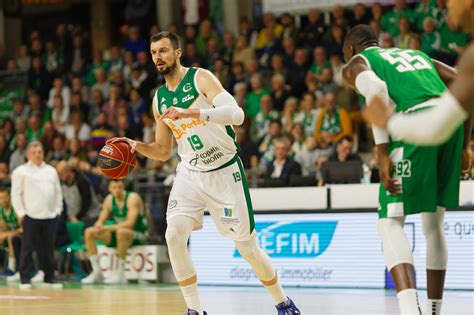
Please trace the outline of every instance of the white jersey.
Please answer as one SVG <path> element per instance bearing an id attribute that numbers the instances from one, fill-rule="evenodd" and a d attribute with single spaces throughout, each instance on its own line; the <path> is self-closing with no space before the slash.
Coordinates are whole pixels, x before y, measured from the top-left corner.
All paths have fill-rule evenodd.
<path id="1" fill-rule="evenodd" d="M 188 118 L 173 120 L 165 118 L 164 122 L 171 130 L 176 140 L 178 147 L 178 154 L 181 159 L 181 164 L 188 169 L 196 171 L 205 172 L 215 170 L 227 165 L 235 160 L 238 150 L 238 146 L 235 141 L 235 133 L 232 126 L 229 126 L 207 122 L 201 119 Z M 205 109 L 213 108 L 212 104 L 199 90 L 196 83 L 196 78 L 199 68 L 189 68 L 182 80 L 177 87 L 175 91 L 170 91 L 165 84 L 157 91 L 153 101 L 153 106 L 157 106 L 158 111 L 161 115 L 168 107 L 192 108 Z"/>

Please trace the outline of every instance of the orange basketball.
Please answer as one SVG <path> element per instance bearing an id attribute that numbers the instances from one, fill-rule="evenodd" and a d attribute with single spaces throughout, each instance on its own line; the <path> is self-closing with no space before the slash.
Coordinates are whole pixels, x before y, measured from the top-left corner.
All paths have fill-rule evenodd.
<path id="1" fill-rule="evenodd" d="M 112 179 L 121 179 L 127 177 L 133 170 L 136 166 L 137 162 L 135 155 L 130 152 L 131 148 L 127 142 L 116 142 L 107 144 L 103 147 L 99 153 L 98 165 L 101 170 L 103 174 Z"/>

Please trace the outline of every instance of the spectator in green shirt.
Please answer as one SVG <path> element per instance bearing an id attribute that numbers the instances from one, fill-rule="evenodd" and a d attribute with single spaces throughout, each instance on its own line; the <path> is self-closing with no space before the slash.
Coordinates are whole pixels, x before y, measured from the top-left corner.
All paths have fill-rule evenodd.
<path id="1" fill-rule="evenodd" d="M 196 39 L 196 45 L 198 53 L 199 54 L 201 58 L 205 58 L 207 55 L 207 44 L 209 40 L 209 39 L 213 38 L 214 39 L 218 42 L 219 50 L 220 48 L 220 40 L 218 36 L 213 32 L 212 27 L 212 22 L 208 19 L 206 19 L 201 22 L 199 34 Z"/>
<path id="2" fill-rule="evenodd" d="M 419 4 L 416 7 L 414 11 L 416 16 L 416 22 L 417 30 L 422 31 L 424 30 L 424 22 L 427 17 L 433 17 L 434 12 L 433 11 L 436 7 L 436 1 L 434 0 L 421 0 Z"/>
<path id="3" fill-rule="evenodd" d="M 332 66 L 331 65 L 328 59 L 327 61 L 325 48 L 321 46 L 318 46 L 314 48 L 313 53 L 313 63 L 309 69 L 310 75 L 310 76 L 314 76 L 319 81 L 321 81 L 321 76 L 324 68 L 329 68 Z"/>
<path id="4" fill-rule="evenodd" d="M 395 0 L 395 7 L 389 12 L 385 13 L 381 21 L 381 26 L 383 31 L 390 33 L 394 37 L 400 34 L 398 22 L 401 17 L 406 17 L 410 22 L 414 22 L 416 17 L 416 13 L 410 10 L 411 9 L 406 8 L 406 4 L 405 0 Z"/>
<path id="5" fill-rule="evenodd" d="M 263 95 L 271 95 L 271 91 L 263 86 L 263 80 L 261 74 L 256 73 L 251 76 L 250 80 L 251 90 L 247 96 L 245 100 L 246 107 L 245 110 L 246 115 L 250 118 L 254 118 L 260 110 L 260 101 Z"/>
<path id="6" fill-rule="evenodd" d="M 461 54 L 465 49 L 467 45 L 468 41 L 468 35 L 460 31 L 448 16 L 446 23 L 442 27 L 440 32 L 441 38 L 441 49 L 444 51 L 457 56 Z"/>
<path id="7" fill-rule="evenodd" d="M 435 20 L 430 17 L 426 17 L 423 23 L 423 32 L 421 35 L 421 47 L 420 49 L 431 57 L 434 57 L 436 53 L 440 49 L 441 45 L 441 38 L 439 33 L 435 29 Z"/>

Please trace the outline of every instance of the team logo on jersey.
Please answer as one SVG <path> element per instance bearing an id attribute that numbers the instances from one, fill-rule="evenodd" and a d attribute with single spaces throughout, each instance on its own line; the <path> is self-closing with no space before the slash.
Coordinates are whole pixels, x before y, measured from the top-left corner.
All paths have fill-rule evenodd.
<path id="1" fill-rule="evenodd" d="M 162 98 L 160 102 L 162 103 L 167 100 L 163 97 Z"/>
<path id="2" fill-rule="evenodd" d="M 183 87 L 183 92 L 187 93 L 188 92 L 192 89 L 192 87 L 190 83 L 186 83 Z"/>
<path id="3" fill-rule="evenodd" d="M 173 105 L 176 105 L 178 103 L 178 99 L 175 97 L 173 100 Z"/>
<path id="4" fill-rule="evenodd" d="M 182 98 L 182 101 L 183 103 L 190 100 L 194 99 L 194 96 L 189 94 L 187 95 L 186 96 Z"/>

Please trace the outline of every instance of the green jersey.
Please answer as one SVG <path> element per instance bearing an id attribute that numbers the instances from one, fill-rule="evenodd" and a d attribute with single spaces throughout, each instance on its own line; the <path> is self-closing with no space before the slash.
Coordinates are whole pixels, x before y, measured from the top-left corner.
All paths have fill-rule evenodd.
<path id="1" fill-rule="evenodd" d="M 125 199 L 122 207 L 119 207 L 115 197 L 112 195 L 112 216 L 115 223 L 125 222 L 128 212 L 127 206 L 127 202 L 130 192 L 126 191 Z M 141 209 L 136 221 L 135 226 L 134 224 L 133 230 L 139 232 L 147 232 L 147 223 L 145 214 L 143 209 Z"/>
<path id="2" fill-rule="evenodd" d="M 389 96 L 396 106 L 396 112 L 405 111 L 416 105 L 424 102 L 432 98 L 439 97 L 446 90 L 446 86 L 441 79 L 431 59 L 425 53 L 416 50 L 395 48 L 385 49 L 378 47 L 370 47 L 358 54 L 363 57 L 370 68 L 375 72 L 378 77 L 386 83 Z"/>
<path id="3" fill-rule="evenodd" d="M 171 130 L 176 140 L 178 148 L 178 154 L 184 167 L 191 170 L 203 172 L 215 170 L 226 165 L 235 159 L 238 149 L 235 139 L 235 133 L 232 126 L 213 123 L 203 119 L 184 118 L 173 120 L 166 118 L 163 121 Z M 201 93 L 196 84 L 196 78 L 199 68 L 189 68 L 182 80 L 174 91 L 170 91 L 166 85 L 162 86 L 157 92 L 154 101 L 160 114 L 170 107 L 206 109 L 214 108 L 213 104 Z"/>
<path id="4" fill-rule="evenodd" d="M 14 209 L 12 207 L 9 212 L 3 207 L 1 207 L 0 210 L 0 217 L 6 224 L 9 228 L 11 230 L 15 230 L 19 228 L 19 224 L 17 219 L 14 213 Z"/>

